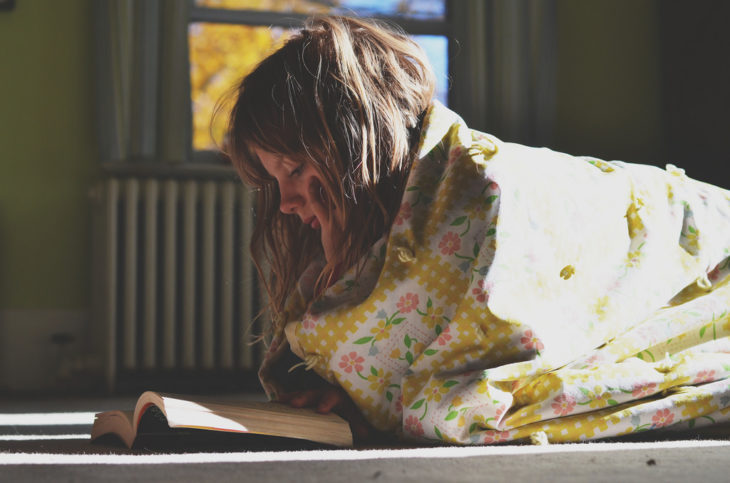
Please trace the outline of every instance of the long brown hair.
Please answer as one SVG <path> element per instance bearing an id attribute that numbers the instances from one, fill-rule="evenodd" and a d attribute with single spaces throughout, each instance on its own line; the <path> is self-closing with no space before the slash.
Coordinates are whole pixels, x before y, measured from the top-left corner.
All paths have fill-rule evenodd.
<path id="1" fill-rule="evenodd" d="M 342 229 L 344 236 L 334 258 L 324 267 L 316 288 L 318 294 L 330 282 L 337 268 L 352 267 L 376 240 L 388 230 L 398 209 L 420 134 L 421 122 L 433 96 L 434 75 L 425 55 L 418 45 L 402 32 L 375 22 L 345 17 L 330 16 L 311 18 L 302 30 L 261 63 L 238 85 L 229 121 L 228 154 L 243 181 L 253 187 L 257 194 L 256 223 L 251 242 L 251 253 L 269 297 L 272 319 L 278 321 L 287 297 L 310 262 L 323 253 L 319 234 L 294 216 L 279 212 L 280 195 L 277 183 L 264 169 L 254 153 L 254 147 L 312 164 L 324 181 L 325 201 L 344 217 Z"/>

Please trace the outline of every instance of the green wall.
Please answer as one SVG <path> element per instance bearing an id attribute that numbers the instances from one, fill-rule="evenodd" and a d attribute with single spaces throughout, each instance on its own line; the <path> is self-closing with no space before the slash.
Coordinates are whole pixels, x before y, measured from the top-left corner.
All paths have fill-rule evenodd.
<path id="1" fill-rule="evenodd" d="M 557 38 L 558 62 L 556 70 L 557 92 L 557 114 L 554 144 L 556 149 L 578 155 L 591 155 L 604 158 L 655 164 L 662 160 L 661 83 L 658 0 L 557 0 Z"/>
<path id="2" fill-rule="evenodd" d="M 15 10 L 0 13 L 0 94 L 2 101 L 0 111 L 0 309 L 85 309 L 89 306 L 90 264 L 90 213 L 87 193 L 96 165 L 96 150 L 93 120 L 92 37 L 91 0 L 17 0 Z"/>
<path id="3" fill-rule="evenodd" d="M 87 309 L 90 303 L 90 206 L 87 194 L 97 169 L 94 125 L 91 0 L 18 0 L 13 11 L 0 13 L 0 90 L 2 97 L 0 119 L 0 309 Z M 642 162 L 659 162 L 661 155 L 660 90 L 657 0 L 557 0 L 557 120 L 553 148 L 575 154 L 589 154 L 606 158 Z"/>

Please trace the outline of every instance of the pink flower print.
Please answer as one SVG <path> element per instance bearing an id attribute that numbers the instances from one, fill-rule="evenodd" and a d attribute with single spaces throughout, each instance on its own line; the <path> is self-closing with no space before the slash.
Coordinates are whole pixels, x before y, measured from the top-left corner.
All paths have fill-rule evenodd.
<path id="1" fill-rule="evenodd" d="M 419 437 L 423 435 L 424 431 L 421 423 L 415 415 L 411 415 L 406 418 L 404 423 L 404 427 L 405 431 Z"/>
<path id="2" fill-rule="evenodd" d="M 486 289 L 486 280 L 479 280 L 478 287 L 472 288 L 472 293 L 478 302 L 483 303 L 487 300 L 488 296 Z"/>
<path id="3" fill-rule="evenodd" d="M 343 355 L 339 364 L 339 367 L 343 369 L 347 374 L 352 373 L 353 369 L 357 372 L 363 371 L 362 363 L 364 362 L 364 358 L 359 356 L 354 350 L 347 355 Z"/>
<path id="4" fill-rule="evenodd" d="M 398 212 L 394 221 L 394 224 L 399 226 L 401 225 L 412 216 L 412 208 L 410 202 L 404 202 L 401 206 Z"/>
<path id="5" fill-rule="evenodd" d="M 443 346 L 447 344 L 452 338 L 451 334 L 450 333 L 450 326 L 441 332 L 436 341 L 438 345 Z"/>
<path id="6" fill-rule="evenodd" d="M 593 354 L 583 362 L 587 365 L 585 366 L 591 366 L 600 361 L 602 359 L 601 358 L 600 354 Z"/>
<path id="7" fill-rule="evenodd" d="M 314 329 L 316 324 L 317 318 L 308 313 L 306 313 L 302 321 L 302 326 L 304 330 L 309 330 Z"/>
<path id="8" fill-rule="evenodd" d="M 574 398 L 567 394 L 561 394 L 553 400 L 551 405 L 554 411 L 554 415 L 564 416 L 572 412 L 575 407 L 576 403 Z"/>
<path id="9" fill-rule="evenodd" d="M 506 406 L 505 404 L 501 404 L 496 410 L 495 414 L 495 418 L 498 422 L 504 413 L 506 410 Z"/>
<path id="10" fill-rule="evenodd" d="M 668 408 L 663 410 L 659 410 L 652 418 L 653 427 L 657 428 L 670 425 L 673 422 L 674 416 Z"/>
<path id="11" fill-rule="evenodd" d="M 401 393 L 396 400 L 395 409 L 396 414 L 402 414 L 403 410 L 402 397 L 403 397 Z"/>
<path id="12" fill-rule="evenodd" d="M 536 337 L 531 329 L 527 329 L 524 333 L 523 337 L 521 337 L 520 341 L 523 345 L 526 350 L 530 350 L 534 349 L 538 351 L 543 350 L 544 346 L 540 339 Z"/>
<path id="13" fill-rule="evenodd" d="M 715 370 L 702 370 L 697 373 L 694 379 L 695 384 L 713 381 L 715 380 Z"/>
<path id="14" fill-rule="evenodd" d="M 439 244 L 439 247 L 443 255 L 452 255 L 460 249 L 461 241 L 459 235 L 455 233 L 450 231 L 445 234 Z"/>
<path id="15" fill-rule="evenodd" d="M 503 431 L 491 430 L 486 433 L 484 440 L 484 443 L 489 444 L 504 442 L 509 440 L 509 431 Z"/>
<path id="16" fill-rule="evenodd" d="M 400 297 L 397 307 L 400 312 L 406 314 L 417 308 L 419 301 L 418 295 L 415 293 L 410 293 L 410 292 Z"/>
<path id="17" fill-rule="evenodd" d="M 652 383 L 644 382 L 646 383 L 641 383 L 634 386 L 632 392 L 632 396 L 635 398 L 639 398 L 647 396 L 656 393 L 656 383 Z"/>

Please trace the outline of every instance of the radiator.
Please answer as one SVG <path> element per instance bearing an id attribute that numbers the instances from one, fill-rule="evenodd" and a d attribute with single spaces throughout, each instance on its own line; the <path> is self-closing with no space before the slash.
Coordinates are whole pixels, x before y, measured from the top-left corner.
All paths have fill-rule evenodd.
<path id="1" fill-rule="evenodd" d="M 107 385 L 112 389 L 121 373 L 168 373 L 172 371 L 221 371 L 254 370 L 260 363 L 250 342 L 257 332 L 252 323 L 258 308 L 254 269 L 247 249 L 253 222 L 251 195 L 238 181 L 228 180 L 173 179 L 161 177 L 111 177 L 103 180 L 92 192 L 95 207 L 94 274 L 96 316 L 101 320 L 101 340 Z"/>

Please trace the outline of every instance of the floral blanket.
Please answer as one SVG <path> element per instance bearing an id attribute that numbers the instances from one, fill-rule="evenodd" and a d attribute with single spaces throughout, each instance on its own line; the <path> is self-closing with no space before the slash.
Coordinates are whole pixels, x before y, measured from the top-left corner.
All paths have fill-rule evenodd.
<path id="1" fill-rule="evenodd" d="M 273 377 L 272 366 L 289 348 L 324 379 L 345 389 L 375 428 L 398 432 L 402 437 L 468 444 L 486 444 L 533 437 L 557 442 L 592 439 L 666 427 L 693 428 L 730 419 L 730 266 L 730 194 L 723 189 L 687 178 L 682 170 L 606 161 L 503 142 L 493 136 L 469 129 L 457 115 L 436 102 L 431 108 L 398 216 L 389 234 L 375 244 L 365 258 L 314 301 L 311 288 L 321 266 L 311 265 L 287 304 L 286 329 L 273 340 L 259 375 L 271 398 L 284 388 Z"/>

